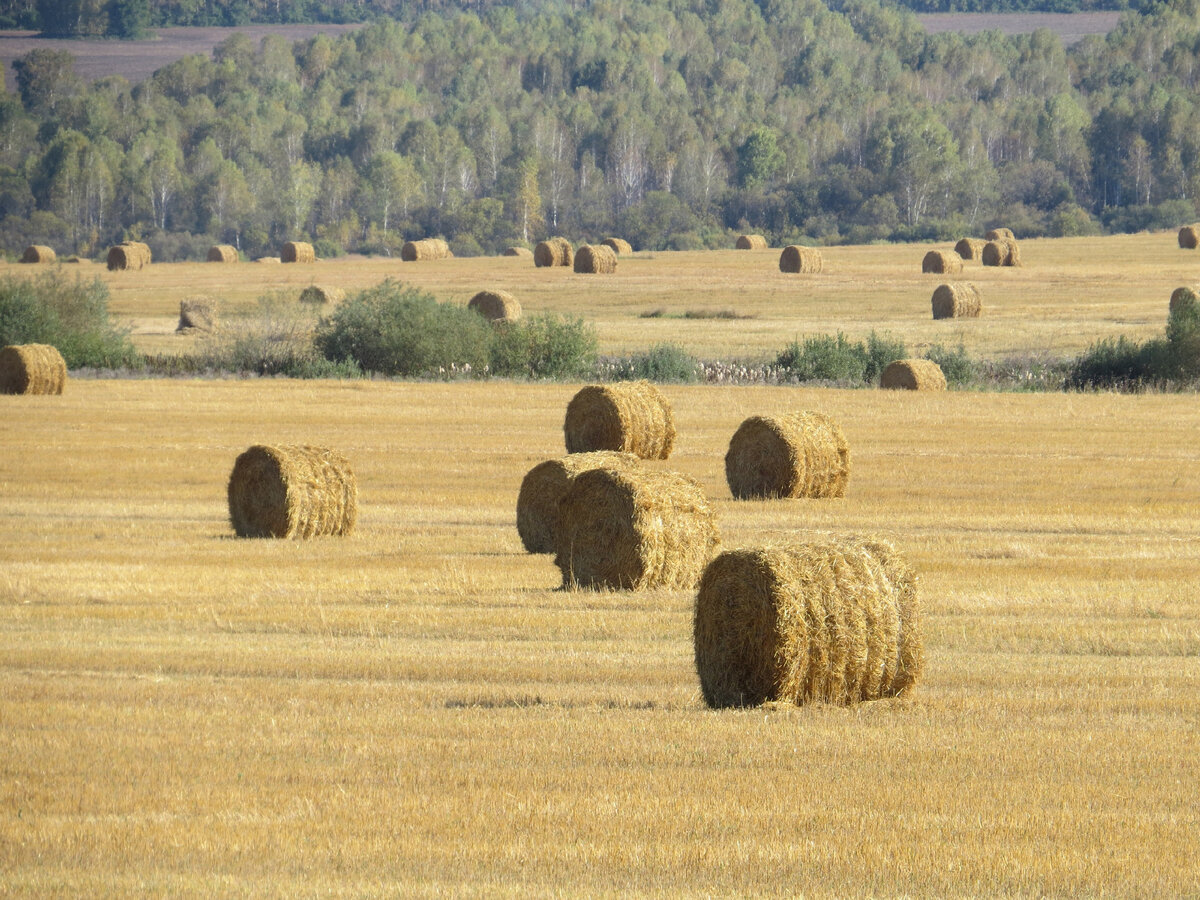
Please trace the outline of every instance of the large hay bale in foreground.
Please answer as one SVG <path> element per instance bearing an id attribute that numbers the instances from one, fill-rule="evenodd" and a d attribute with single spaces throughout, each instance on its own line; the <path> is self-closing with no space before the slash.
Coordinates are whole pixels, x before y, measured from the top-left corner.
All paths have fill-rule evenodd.
<path id="1" fill-rule="evenodd" d="M 280 259 L 282 263 L 314 263 L 317 258 L 312 243 L 289 241 L 284 243 L 281 250 Z"/>
<path id="2" fill-rule="evenodd" d="M 736 239 L 735 248 L 741 250 L 765 250 L 769 248 L 768 242 L 764 236 L 756 234 L 743 234 Z"/>
<path id="3" fill-rule="evenodd" d="M 921 606 L 915 573 L 890 543 L 868 537 L 844 536 L 725 552 L 714 558 L 703 574 L 695 601 L 693 629 L 695 661 L 704 700 L 713 708 L 752 706 L 768 702 L 849 704 L 903 695 L 910 690 L 922 672 L 924 661 Z"/>
<path id="4" fill-rule="evenodd" d="M 24 251 L 20 259 L 20 263 L 31 264 L 35 264 L 52 263 L 56 261 L 56 254 L 52 247 L 42 245 L 30 245 Z"/>
<path id="5" fill-rule="evenodd" d="M 329 448 L 295 445 L 254 445 L 238 456 L 228 483 L 228 499 L 231 523 L 239 537 L 305 538 L 324 535 L 348 535 L 354 530 L 357 514 L 357 483 L 349 463 L 343 455 Z"/>
<path id="6" fill-rule="evenodd" d="M 1200 245 L 1200 226 L 1194 225 L 1189 225 L 1181 228 L 1178 234 L 1178 243 L 1180 248 L 1189 249 L 1197 249 Z"/>
<path id="7" fill-rule="evenodd" d="M 609 468 L 592 469 L 575 476 L 560 504 L 560 519 L 555 538 L 555 563 L 562 573 L 564 587 L 587 586 L 617 589 L 694 588 L 720 542 L 714 515 L 698 483 L 677 473 L 639 467 L 620 470 Z"/>
<path id="8" fill-rule="evenodd" d="M 1169 312 L 1173 312 L 1181 306 L 1187 303 L 1200 304 L 1200 290 L 1186 286 L 1182 286 L 1175 289 L 1170 296 L 1169 303 Z"/>
<path id="9" fill-rule="evenodd" d="M 963 271 L 962 259 L 955 251 L 935 250 L 930 250 L 925 255 L 922 262 L 922 273 L 951 274 Z"/>
<path id="10" fill-rule="evenodd" d="M 486 319 L 494 323 L 501 323 L 514 322 L 521 318 L 522 312 L 520 303 L 513 294 L 500 290 L 485 290 L 477 293 L 469 300 L 468 307 L 481 315 Z"/>
<path id="11" fill-rule="evenodd" d="M 54 346 L 43 344 L 8 345 L 0 349 L 0 394 L 62 395 L 67 379 L 67 367 L 61 354 Z"/>
<path id="12" fill-rule="evenodd" d="M 968 238 L 964 237 L 957 242 L 954 248 L 955 252 L 964 260 L 979 260 L 986 242 L 985 240 L 976 238 Z"/>
<path id="13" fill-rule="evenodd" d="M 572 267 L 574 260 L 574 252 L 572 244 L 565 237 L 552 237 L 537 244 L 533 252 L 535 267 Z"/>
<path id="14" fill-rule="evenodd" d="M 1020 257 L 1019 246 L 1015 240 L 1002 238 L 989 241 L 985 245 L 981 256 L 981 260 L 984 266 L 999 267 L 997 266 L 1012 267 L 1020 266 Z"/>
<path id="15" fill-rule="evenodd" d="M 726 478 L 732 494 L 737 499 L 794 498 L 834 498 L 844 496 L 850 472 L 850 452 L 848 443 L 840 426 L 827 415 L 811 410 L 777 416 L 753 416 L 743 421 L 731 439 L 725 459 Z"/>
<path id="16" fill-rule="evenodd" d="M 560 520 L 560 503 L 576 477 L 586 471 L 599 468 L 623 470 L 638 466 L 641 461 L 633 454 L 609 451 L 570 454 L 562 458 L 547 460 L 533 467 L 523 479 L 517 499 L 517 528 L 524 547 L 529 553 L 552 553 L 555 549 L 555 538 Z"/>
<path id="17" fill-rule="evenodd" d="M 152 256 L 149 246 L 142 242 L 127 241 L 110 248 L 107 255 L 107 267 L 109 271 L 139 270 L 151 264 Z"/>
<path id="18" fill-rule="evenodd" d="M 931 299 L 932 315 L 935 320 L 940 319 L 963 317 L 979 317 L 982 311 L 982 300 L 978 287 L 971 283 L 954 282 L 940 285 L 934 291 Z"/>
<path id="19" fill-rule="evenodd" d="M 346 299 L 347 293 L 344 289 L 335 286 L 327 285 L 310 284 L 301 291 L 298 298 L 299 302 L 314 305 L 331 305 L 341 303 Z"/>
<path id="20" fill-rule="evenodd" d="M 179 322 L 176 330 L 180 333 L 188 333 L 196 331 L 211 332 L 215 330 L 217 326 L 216 304 L 208 297 L 194 297 L 185 299 L 180 302 L 180 311 Z"/>
<path id="21" fill-rule="evenodd" d="M 672 409 L 666 398 L 657 387 L 647 381 L 598 385 L 588 385 L 579 390 L 568 405 L 564 423 L 565 444 L 568 454 L 606 450 L 632 453 L 644 459 L 667 459 L 673 449 L 676 435 Z"/>
<path id="22" fill-rule="evenodd" d="M 985 241 L 1011 240 L 1015 240 L 1015 234 L 1011 229 L 1004 227 L 1000 227 L 989 230 L 985 234 Z"/>
<path id="23" fill-rule="evenodd" d="M 617 253 L 610 247 L 602 245 L 583 245 L 574 256 L 573 269 L 575 273 L 598 274 L 611 274 L 615 272 L 617 265 Z"/>
<path id="24" fill-rule="evenodd" d="M 406 262 L 419 261 L 430 261 L 451 258 L 452 254 L 448 244 L 445 240 L 437 238 L 429 238 L 420 240 L 406 242 L 401 249 L 401 259 Z"/>
<path id="25" fill-rule="evenodd" d="M 223 244 L 211 246 L 207 253 L 207 261 L 221 263 L 238 263 L 240 258 L 238 251 L 233 245 Z"/>
<path id="26" fill-rule="evenodd" d="M 786 273 L 820 273 L 823 268 L 823 257 L 819 250 L 801 245 L 789 245 L 783 249 L 779 262 L 780 271 Z"/>
<path id="27" fill-rule="evenodd" d="M 503 251 L 502 256 L 524 258 L 529 259 L 533 259 L 533 251 L 525 247 L 515 246 L 508 248 Z"/>
<path id="28" fill-rule="evenodd" d="M 632 253 L 633 249 L 630 243 L 622 238 L 610 237 L 600 241 L 601 245 L 606 246 L 610 248 L 619 255 L 627 255 Z"/>
<path id="29" fill-rule="evenodd" d="M 898 389 L 924 391 L 946 391 L 947 384 L 944 374 L 936 363 L 927 359 L 905 359 L 893 361 L 885 368 L 881 376 L 880 387 L 886 389 Z"/>

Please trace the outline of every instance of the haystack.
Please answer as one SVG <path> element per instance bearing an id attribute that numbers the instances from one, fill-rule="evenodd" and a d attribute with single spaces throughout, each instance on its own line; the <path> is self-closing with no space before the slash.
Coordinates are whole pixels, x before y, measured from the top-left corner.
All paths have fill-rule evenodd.
<path id="1" fill-rule="evenodd" d="M 667 459 L 674 446 L 676 433 L 671 405 L 657 387 L 647 381 L 584 386 L 568 404 L 564 425 L 565 442 L 568 454 L 605 450 L 628 452 L 645 459 Z"/>
<path id="2" fill-rule="evenodd" d="M 562 572 L 564 587 L 589 586 L 617 589 L 694 588 L 720 542 L 714 514 L 697 482 L 677 473 L 639 467 L 622 470 L 602 468 L 585 471 L 574 479 L 560 503 L 560 520 L 555 539 L 555 563 Z"/>
<path id="3" fill-rule="evenodd" d="M 633 253 L 633 248 L 629 242 L 620 238 L 610 237 L 601 241 L 601 245 L 609 247 L 618 255 L 627 255 Z"/>
<path id="4" fill-rule="evenodd" d="M 238 263 L 240 258 L 238 251 L 234 245 L 222 244 L 212 246 L 208 251 L 207 256 L 207 262 L 228 263 Z"/>
<path id="5" fill-rule="evenodd" d="M 851 704 L 906 694 L 918 679 L 924 666 L 921 606 L 915 573 L 892 545 L 879 539 L 851 535 L 724 552 L 705 569 L 695 600 L 693 631 L 696 669 L 705 701 L 714 708 L 760 705 L 767 702 Z"/>
<path id="6" fill-rule="evenodd" d="M 152 256 L 150 249 L 145 243 L 128 241 L 110 248 L 107 257 L 107 267 L 110 271 L 133 270 L 139 270 L 151 264 Z"/>
<path id="7" fill-rule="evenodd" d="M 575 273 L 604 274 L 611 274 L 615 272 L 617 265 L 617 253 L 610 247 L 603 245 L 583 245 L 574 256 L 573 269 Z"/>
<path id="8" fill-rule="evenodd" d="M 823 259 L 819 250 L 801 245 L 791 245 L 784 248 L 780 256 L 779 265 L 780 271 L 786 273 L 821 273 L 823 266 Z"/>
<path id="9" fill-rule="evenodd" d="M 517 528 L 524 547 L 529 553 L 553 553 L 555 548 L 555 539 L 560 519 L 559 505 L 576 477 L 586 471 L 599 468 L 622 470 L 633 468 L 641 463 L 634 454 L 607 451 L 571 454 L 559 459 L 547 460 L 533 467 L 523 479 L 517 499 Z"/>
<path id="10" fill-rule="evenodd" d="M 312 263 L 316 261 L 316 253 L 311 243 L 290 241 L 284 243 L 280 255 L 281 263 Z"/>
<path id="11" fill-rule="evenodd" d="M 525 247 L 513 246 L 503 251 L 502 255 L 506 257 L 515 257 L 533 259 L 533 251 Z"/>
<path id="12" fill-rule="evenodd" d="M 1200 291 L 1194 288 L 1185 286 L 1182 286 L 1175 289 L 1172 293 L 1169 300 L 1169 312 L 1173 312 L 1179 307 L 1187 303 L 1200 304 Z"/>
<path id="13" fill-rule="evenodd" d="M 256 444 L 238 456 L 228 483 L 228 501 L 232 525 L 239 537 L 305 538 L 323 535 L 348 535 L 354 530 L 357 513 L 357 490 L 356 479 L 346 458 L 336 451 L 321 447 L 290 445 L 268 446 Z"/>
<path id="14" fill-rule="evenodd" d="M 922 263 L 922 273 L 951 274 L 961 272 L 963 267 L 961 258 L 955 251 L 931 250 L 925 254 Z"/>
<path id="15" fill-rule="evenodd" d="M 982 239 L 964 237 L 957 242 L 954 249 L 957 254 L 964 260 L 979 260 L 986 242 Z"/>
<path id="16" fill-rule="evenodd" d="M 765 250 L 769 248 L 768 242 L 764 236 L 755 234 L 743 234 L 738 237 L 735 243 L 735 248 L 741 250 Z"/>
<path id="17" fill-rule="evenodd" d="M 894 361 L 885 368 L 881 376 L 880 387 L 886 389 L 898 389 L 924 391 L 946 391 L 947 383 L 941 368 L 934 362 L 927 359 L 904 359 Z"/>
<path id="18" fill-rule="evenodd" d="M 56 261 L 56 253 L 51 247 L 43 245 L 31 245 L 24 250 L 20 260 L 21 263 L 33 264 L 52 263 Z"/>
<path id="19" fill-rule="evenodd" d="M 779 416 L 754 416 L 745 420 L 733 435 L 725 459 L 726 480 L 736 499 L 790 498 L 834 498 L 844 496 L 850 472 L 850 450 L 842 429 L 833 419 L 819 412 L 803 411 Z"/>
<path id="20" fill-rule="evenodd" d="M 298 298 L 300 302 L 315 305 L 331 305 L 343 302 L 346 298 L 347 294 L 345 290 L 339 287 L 328 285 L 311 284 L 302 290 Z"/>
<path id="21" fill-rule="evenodd" d="M 76 256 L 70 256 L 63 261 L 68 264 L 92 264 L 92 260 L 87 258 Z"/>
<path id="22" fill-rule="evenodd" d="M 216 305 L 209 297 L 194 297 L 185 299 L 180 302 L 180 313 L 177 333 L 188 333 L 196 331 L 211 332 L 216 329 L 217 323 Z"/>
<path id="23" fill-rule="evenodd" d="M 512 294 L 501 290 L 485 290 L 477 293 L 469 300 L 468 307 L 492 322 L 514 322 L 520 319 L 522 312 L 520 303 Z"/>
<path id="24" fill-rule="evenodd" d="M 63 357 L 54 346 L 43 344 L 8 345 L 0 350 L 0 394 L 21 394 L 62 395 L 67 379 L 67 369 Z"/>
<path id="25" fill-rule="evenodd" d="M 1186 249 L 1197 249 L 1200 245 L 1200 226 L 1194 225 L 1189 225 L 1181 228 L 1178 234 L 1178 242 L 1180 247 Z"/>
<path id="26" fill-rule="evenodd" d="M 420 240 L 406 242 L 401 248 L 401 259 L 408 262 L 438 260 L 451 258 L 452 254 L 448 244 L 445 240 L 437 238 L 428 238 Z"/>
<path id="27" fill-rule="evenodd" d="M 278 257 L 260 257 L 255 259 L 255 262 L 261 264 L 277 264 L 281 263 L 281 259 Z"/>
<path id="28" fill-rule="evenodd" d="M 558 266 L 571 267 L 574 261 L 574 252 L 572 244 L 565 237 L 553 237 L 536 244 L 533 255 L 536 267 L 554 267 Z"/>
<path id="29" fill-rule="evenodd" d="M 982 311 L 982 298 L 977 286 L 971 283 L 954 282 L 940 285 L 934 291 L 931 299 L 932 315 L 935 320 L 940 319 L 963 317 L 979 317 Z"/>
<path id="30" fill-rule="evenodd" d="M 1005 227 L 1000 227 L 986 231 L 985 238 L 986 241 L 1010 240 L 1015 240 L 1014 232 L 1010 229 Z"/>
<path id="31" fill-rule="evenodd" d="M 1002 238 L 995 240 L 991 240 L 985 245 L 981 255 L 981 260 L 984 266 L 997 266 L 1014 267 L 1020 265 L 1020 257 L 1019 246 L 1016 241 L 1011 239 Z"/>

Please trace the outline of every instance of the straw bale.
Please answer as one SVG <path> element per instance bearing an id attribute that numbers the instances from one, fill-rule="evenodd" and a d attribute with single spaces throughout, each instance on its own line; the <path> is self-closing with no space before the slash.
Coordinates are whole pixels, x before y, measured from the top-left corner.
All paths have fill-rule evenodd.
<path id="1" fill-rule="evenodd" d="M 954 249 L 957 254 L 964 260 L 980 260 L 986 241 L 982 239 L 964 237 L 957 242 Z"/>
<path id="2" fill-rule="evenodd" d="M 77 256 L 70 256 L 63 261 L 68 264 L 92 264 L 93 260 Z"/>
<path id="3" fill-rule="evenodd" d="M 823 258 L 819 250 L 801 245 L 789 245 L 782 251 L 779 262 L 780 271 L 787 273 L 820 273 L 823 268 Z"/>
<path id="4" fill-rule="evenodd" d="M 693 629 L 695 661 L 704 700 L 713 708 L 752 706 L 774 701 L 799 705 L 811 702 L 845 705 L 903 695 L 910 691 L 922 672 L 924 661 L 921 606 L 914 571 L 891 544 L 876 538 L 848 534 L 726 552 L 714 558 L 703 574 L 695 601 Z"/>
<path id="5" fill-rule="evenodd" d="M 844 496 L 850 473 L 850 449 L 842 429 L 831 417 L 816 411 L 802 411 L 778 416 L 753 416 L 743 421 L 731 439 L 725 459 L 726 478 L 732 494 L 737 499 L 789 498 L 835 498 Z"/>
<path id="6" fill-rule="evenodd" d="M 533 251 L 525 247 L 515 246 L 506 249 L 502 255 L 508 257 L 516 257 L 529 259 L 533 259 Z"/>
<path id="7" fill-rule="evenodd" d="M 30 245 L 24 251 L 20 259 L 21 263 L 33 264 L 52 263 L 56 261 L 56 253 L 51 247 L 43 245 Z"/>
<path id="8" fill-rule="evenodd" d="M 618 255 L 627 255 L 633 252 L 631 244 L 622 238 L 610 237 L 601 241 L 601 245 L 609 247 Z"/>
<path id="9" fill-rule="evenodd" d="M 955 282 L 939 285 L 934 291 L 931 300 L 933 319 L 941 319 L 963 317 L 979 317 L 982 311 L 982 301 L 979 289 L 973 283 Z"/>
<path id="10" fill-rule="evenodd" d="M 632 454 L 610 451 L 595 452 L 571 454 L 558 459 L 547 460 L 535 466 L 525 475 L 519 491 L 517 503 L 517 529 L 526 550 L 531 553 L 554 553 L 555 539 L 560 519 L 559 505 L 578 474 L 598 468 L 622 470 L 640 465 L 638 457 Z"/>
<path id="11" fill-rule="evenodd" d="M 261 264 L 276 264 L 281 263 L 281 259 L 278 257 L 271 257 L 260 257 L 255 259 L 255 262 Z"/>
<path id="12" fill-rule="evenodd" d="M 151 264 L 152 256 L 150 249 L 146 243 L 127 241 L 109 248 L 107 259 L 107 267 L 110 271 L 131 270 L 139 270 Z"/>
<path id="13" fill-rule="evenodd" d="M 985 245 L 980 258 L 984 266 L 999 266 L 1014 267 L 1020 265 L 1020 257 L 1019 246 L 1015 240 L 1002 238 L 995 240 L 991 240 Z"/>
<path id="14" fill-rule="evenodd" d="M 961 258 L 955 251 L 931 250 L 924 255 L 922 266 L 922 273 L 951 274 L 961 272 L 963 267 Z"/>
<path id="15" fill-rule="evenodd" d="M 187 333 L 195 331 L 211 332 L 215 330 L 217 325 L 216 303 L 208 297 L 193 297 L 185 299 L 180 302 L 180 310 L 179 323 L 176 330 L 181 333 Z"/>
<path id="16" fill-rule="evenodd" d="M 207 256 L 207 262 L 228 263 L 238 263 L 240 258 L 238 251 L 234 245 L 222 244 L 212 246 L 208 251 Z"/>
<path id="17" fill-rule="evenodd" d="M 406 261 L 423 261 L 447 259 L 453 257 L 448 244 L 445 240 L 434 238 L 428 238 L 420 240 L 406 242 L 401 248 L 401 260 Z"/>
<path id="18" fill-rule="evenodd" d="M 536 244 L 533 254 L 536 267 L 554 267 L 558 266 L 569 267 L 573 266 L 574 260 L 574 252 L 572 244 L 565 237 L 553 237 Z"/>
<path id="19" fill-rule="evenodd" d="M 574 256 L 573 269 L 575 273 L 606 274 L 611 274 L 615 272 L 617 265 L 617 253 L 610 247 L 603 245 L 583 245 Z"/>
<path id="20" fill-rule="evenodd" d="M 239 537 L 306 538 L 323 535 L 348 535 L 354 530 L 357 514 L 357 483 L 347 459 L 339 452 L 323 447 L 292 445 L 254 445 L 238 456 L 228 483 L 228 499 L 231 523 Z"/>
<path id="21" fill-rule="evenodd" d="M 282 263 L 312 263 L 316 261 L 315 251 L 311 243 L 288 241 L 283 244 L 280 257 Z"/>
<path id="22" fill-rule="evenodd" d="M 1000 227 L 989 230 L 985 235 L 985 241 L 1011 240 L 1015 240 L 1015 235 L 1011 229 L 1004 227 Z"/>
<path id="23" fill-rule="evenodd" d="M 300 302 L 315 305 L 329 305 L 341 303 L 346 299 L 347 293 L 344 289 L 335 286 L 311 284 L 302 290 L 298 298 Z"/>
<path id="24" fill-rule="evenodd" d="M 63 357 L 54 346 L 43 344 L 8 345 L 0 350 L 0 394 L 62 395 L 67 379 L 67 369 Z"/>
<path id="25" fill-rule="evenodd" d="M 894 361 L 885 368 L 881 376 L 880 387 L 887 389 L 899 389 L 923 391 L 945 391 L 947 387 L 946 380 L 942 371 L 936 363 L 927 359 L 904 359 Z"/>
<path id="26" fill-rule="evenodd" d="M 765 250 L 769 248 L 769 244 L 764 236 L 755 234 L 743 234 L 738 237 L 735 243 L 736 249 L 743 250 Z"/>
<path id="27" fill-rule="evenodd" d="M 555 538 L 555 563 L 562 573 L 564 587 L 589 586 L 615 589 L 694 588 L 720 542 L 715 516 L 698 482 L 677 473 L 638 467 L 621 470 L 610 468 L 591 469 L 576 476 L 560 502 L 560 519 Z"/>
<path id="28" fill-rule="evenodd" d="M 1200 245 L 1200 226 L 1196 225 L 1189 225 L 1181 228 L 1178 234 L 1178 241 L 1180 248 L 1189 249 L 1197 249 Z"/>
<path id="29" fill-rule="evenodd" d="M 477 293 L 469 300 L 468 307 L 492 322 L 515 322 L 521 318 L 522 312 L 520 303 L 512 294 L 501 290 L 485 290 Z"/>
<path id="30" fill-rule="evenodd" d="M 1192 302 L 1190 303 L 1200 304 L 1200 291 L 1195 288 L 1186 286 L 1182 286 L 1175 289 L 1170 296 L 1169 305 L 1169 312 L 1173 312 L 1179 307 L 1185 303 Z"/>
<path id="31" fill-rule="evenodd" d="M 646 381 L 599 385 L 588 385 L 579 390 L 568 405 L 564 425 L 564 433 L 567 453 L 576 453 L 607 450 L 633 453 L 644 459 L 667 459 L 673 449 L 676 435 L 672 408 L 666 398 L 657 387 Z"/>

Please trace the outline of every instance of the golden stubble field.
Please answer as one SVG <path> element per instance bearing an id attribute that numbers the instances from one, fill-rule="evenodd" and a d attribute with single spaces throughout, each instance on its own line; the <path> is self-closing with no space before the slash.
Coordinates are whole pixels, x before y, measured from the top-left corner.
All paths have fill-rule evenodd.
<path id="1" fill-rule="evenodd" d="M 678 451 L 664 465 L 699 479 L 717 510 L 725 547 L 748 546 L 796 531 L 873 531 L 893 540 L 921 575 L 928 669 L 912 697 L 860 706 L 711 712 L 702 705 L 691 655 L 691 592 L 563 592 L 550 558 L 523 554 L 514 524 L 517 487 L 530 466 L 563 450 L 562 413 L 578 385 L 247 380 L 73 380 L 62 397 L 0 397 L 0 894 L 17 896 L 212 895 L 349 896 L 801 895 L 812 896 L 1195 896 L 1200 888 L 1200 586 L 1199 409 L 1194 395 L 938 394 L 758 387 L 666 386 L 679 426 Z M 334 445 L 348 456 L 360 481 L 359 528 L 351 538 L 291 542 L 235 540 L 228 524 L 224 487 L 237 453 L 256 441 Z M 816 408 L 839 420 L 853 449 L 853 476 L 842 501 L 733 502 L 721 462 L 731 433 L 748 414 Z M 1167 285 L 1111 314 L 1149 320 Z M 634 311 L 664 300 L 629 293 L 629 340 L 642 325 Z M 695 289 L 680 305 L 726 304 Z"/>

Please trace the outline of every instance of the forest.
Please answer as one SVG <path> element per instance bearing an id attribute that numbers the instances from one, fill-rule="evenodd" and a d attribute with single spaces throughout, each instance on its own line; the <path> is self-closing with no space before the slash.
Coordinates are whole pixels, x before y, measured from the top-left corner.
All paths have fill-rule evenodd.
<path id="1" fill-rule="evenodd" d="M 731 246 L 731 235 L 748 230 L 765 233 L 773 244 L 948 240 L 1004 224 L 1022 236 L 1083 234 L 1171 227 L 1197 219 L 1200 193 L 1200 2 L 1173 0 L 1129 12 L 1106 38 L 1089 38 L 1067 49 L 1047 30 L 1020 36 L 927 34 L 910 11 L 872 0 L 597 0 L 584 7 L 557 3 L 423 12 L 406 20 L 380 19 L 343 38 L 320 36 L 295 44 L 270 36 L 257 45 L 236 33 L 207 57 L 185 57 L 135 86 L 116 76 L 87 84 L 73 74 L 70 54 L 38 49 L 15 61 L 18 91 L 0 97 L 0 246 L 12 255 L 33 242 L 92 257 L 119 239 L 144 239 L 160 260 L 199 258 L 215 242 L 233 243 L 246 255 L 274 253 L 285 240 L 312 240 L 325 257 L 349 251 L 395 255 L 405 240 L 439 234 L 458 255 L 488 254 L 555 234 L 586 241 L 616 234 L 648 250 Z"/>

